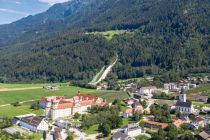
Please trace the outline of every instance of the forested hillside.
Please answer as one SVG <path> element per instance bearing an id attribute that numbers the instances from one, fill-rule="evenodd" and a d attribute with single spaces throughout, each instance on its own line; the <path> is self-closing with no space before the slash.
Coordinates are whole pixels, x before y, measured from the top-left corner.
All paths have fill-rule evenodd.
<path id="1" fill-rule="evenodd" d="M 0 72 L 0 82 L 31 81 L 53 81 L 80 80 L 91 79 L 97 71 L 101 69 L 103 65 L 109 64 L 112 58 L 118 53 L 119 61 L 114 70 L 114 72 L 120 79 L 144 76 L 146 74 L 156 74 L 161 75 L 168 74 L 170 80 L 177 80 L 180 76 L 184 76 L 188 73 L 210 73 L 210 0 L 204 0 L 141 0 L 75 0 L 62 4 L 57 4 L 44 13 L 35 16 L 31 16 L 11 24 L 0 26 Z M 98 34 L 90 34 L 90 32 L 101 31 L 108 31 L 111 30 L 127 30 L 131 33 L 126 33 L 115 36 L 109 40 Z"/>

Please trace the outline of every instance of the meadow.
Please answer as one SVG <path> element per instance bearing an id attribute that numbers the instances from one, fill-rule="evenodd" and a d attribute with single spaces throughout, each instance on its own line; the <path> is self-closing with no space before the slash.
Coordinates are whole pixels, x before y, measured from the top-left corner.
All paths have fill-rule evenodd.
<path id="1" fill-rule="evenodd" d="M 115 35 L 119 35 L 127 33 L 131 34 L 133 32 L 131 32 L 127 30 L 108 30 L 110 31 L 98 32 L 91 32 L 86 34 L 100 35 L 104 36 L 107 40 L 111 40 Z"/>
<path id="2" fill-rule="evenodd" d="M 44 111 L 45 110 L 39 109 L 41 110 L 36 110 L 30 109 L 30 104 L 31 106 L 32 102 L 38 100 L 43 97 L 50 96 L 60 96 L 71 97 L 77 94 L 79 90 L 81 94 L 89 94 L 101 97 L 111 102 L 115 99 L 123 99 L 128 97 L 127 93 L 123 92 L 113 91 L 101 91 L 93 89 L 87 89 L 78 87 L 70 86 L 66 85 L 68 84 L 58 84 L 60 85 L 59 90 L 55 91 L 51 91 L 45 88 L 42 87 L 45 85 L 41 84 L 37 84 L 36 86 L 40 86 L 43 88 L 38 89 L 17 90 L 15 91 L 0 91 L 0 116 L 8 117 L 10 118 L 15 116 L 20 115 L 31 113 L 33 113 L 39 115 L 43 115 Z M 16 84 L 14 85 L 9 85 L 0 84 L 1 89 L 2 88 L 17 88 L 30 87 L 34 87 L 34 85 L 27 84 L 23 85 Z M 21 106 L 15 107 L 11 104 L 15 102 L 24 102 Z"/>
<path id="3" fill-rule="evenodd" d="M 198 87 L 187 91 L 187 93 L 191 94 L 194 93 L 195 93 L 206 96 L 210 96 L 210 84 L 204 84 L 202 85 L 201 85 Z"/>

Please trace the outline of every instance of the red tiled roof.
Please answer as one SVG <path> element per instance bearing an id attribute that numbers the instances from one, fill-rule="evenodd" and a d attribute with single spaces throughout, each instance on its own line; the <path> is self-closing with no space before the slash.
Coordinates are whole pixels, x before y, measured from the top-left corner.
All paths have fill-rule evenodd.
<path id="1" fill-rule="evenodd" d="M 178 119 L 173 122 L 173 123 L 177 128 L 180 127 L 183 123 L 184 122 L 180 119 Z"/>
<path id="2" fill-rule="evenodd" d="M 63 97 L 57 96 L 57 97 L 55 96 L 47 97 L 40 99 L 40 102 L 46 102 L 47 100 L 51 100 L 51 102 L 56 101 L 58 102 L 58 109 L 62 109 L 71 108 L 75 106 L 76 102 L 78 102 L 81 106 L 98 105 L 102 106 L 109 105 L 109 103 L 107 102 L 102 102 L 100 103 L 96 102 L 98 98 L 99 97 L 95 96 L 84 94 L 77 94 L 79 95 L 72 97 L 74 98 L 64 99 Z"/>
<path id="3" fill-rule="evenodd" d="M 68 102 L 70 103 L 62 103 L 58 104 L 58 109 L 62 109 L 71 108 L 74 106 L 74 103 Z"/>
<path id="4" fill-rule="evenodd" d="M 147 124 L 159 126 L 163 129 L 164 129 L 169 125 L 166 123 L 162 123 L 158 122 L 150 121 L 145 120 L 144 123 Z"/>
<path id="5" fill-rule="evenodd" d="M 131 108 L 129 108 L 124 111 L 127 113 L 132 113 L 133 111 L 133 109 Z"/>

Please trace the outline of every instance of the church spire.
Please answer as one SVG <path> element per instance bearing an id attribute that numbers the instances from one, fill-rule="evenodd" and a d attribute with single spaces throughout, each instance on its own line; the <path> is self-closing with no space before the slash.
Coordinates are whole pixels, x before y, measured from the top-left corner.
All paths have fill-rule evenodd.
<path id="1" fill-rule="evenodd" d="M 184 88 L 182 86 L 181 91 L 179 97 L 179 101 L 182 102 L 186 102 L 186 93 Z"/>

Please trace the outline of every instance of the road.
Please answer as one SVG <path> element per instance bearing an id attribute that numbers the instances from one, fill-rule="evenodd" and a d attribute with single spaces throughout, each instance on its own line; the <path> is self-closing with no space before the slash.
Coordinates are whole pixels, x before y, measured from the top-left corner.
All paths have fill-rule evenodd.
<path id="1" fill-rule="evenodd" d="M 74 132 L 74 133 L 77 137 L 76 136 L 75 140 L 85 140 L 85 133 L 81 132 L 79 129 L 73 128 L 68 129 L 73 132 Z"/>

